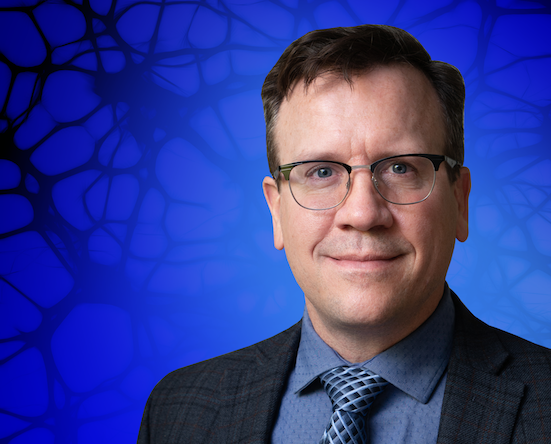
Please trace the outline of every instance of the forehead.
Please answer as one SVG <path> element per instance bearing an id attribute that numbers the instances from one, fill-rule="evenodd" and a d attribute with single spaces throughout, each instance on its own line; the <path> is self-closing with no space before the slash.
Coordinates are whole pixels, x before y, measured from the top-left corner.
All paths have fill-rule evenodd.
<path id="1" fill-rule="evenodd" d="M 351 84 L 330 74 L 316 79 L 306 90 L 300 81 L 290 95 L 281 105 L 275 131 L 280 164 L 307 159 L 311 157 L 348 161 L 347 157 L 358 157 L 362 151 L 372 162 L 384 156 L 412 152 L 426 152 L 443 153 L 445 137 L 445 132 L 443 112 L 435 90 L 423 73 L 408 65 L 379 66 L 369 72 L 353 78 Z"/>

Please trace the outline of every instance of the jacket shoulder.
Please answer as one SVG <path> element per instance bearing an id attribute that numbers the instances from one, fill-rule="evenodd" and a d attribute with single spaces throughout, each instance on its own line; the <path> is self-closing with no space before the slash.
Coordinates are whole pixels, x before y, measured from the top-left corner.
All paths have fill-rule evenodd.
<path id="1" fill-rule="evenodd" d="M 439 434 L 439 443 L 464 442 L 524 443 L 531 442 L 551 443 L 551 393 L 549 389 L 551 380 L 551 350 L 486 324 L 474 316 L 452 292 L 456 311 L 454 342 L 450 359 Z"/>
<path id="2" fill-rule="evenodd" d="M 542 346 L 534 343 L 515 335 L 493 327 L 488 327 L 495 331 L 501 342 L 513 357 L 517 357 L 517 360 L 525 359 L 529 362 L 544 360 L 548 362 L 551 357 L 551 349 Z M 550 366 L 544 370 L 551 371 L 551 366 Z"/>
<path id="3" fill-rule="evenodd" d="M 273 337 L 245 348 L 211 359 L 178 369 L 165 376 L 154 388 L 147 402 L 140 430 L 138 443 L 215 442 L 245 442 L 265 435 L 276 413 L 277 403 L 282 394 L 287 377 L 296 357 L 300 335 L 301 322 Z"/>
<path id="4" fill-rule="evenodd" d="M 461 358 L 469 360 L 472 365 L 481 369 L 506 376 L 528 384 L 536 381 L 535 374 L 547 375 L 548 384 L 551 373 L 551 349 L 538 345 L 520 337 L 488 325 L 473 315 L 460 301 L 456 299 L 456 345 L 461 350 L 468 350 L 468 353 L 459 353 Z"/>
<path id="5" fill-rule="evenodd" d="M 297 347 L 300 334 L 301 321 L 288 329 L 272 337 L 247 347 L 175 370 L 165 376 L 154 388 L 152 395 L 160 391 L 168 390 L 172 392 L 184 389 L 186 391 L 196 386 L 210 386 L 215 389 L 216 382 L 222 378 L 225 372 L 266 365 L 271 361 L 291 352 Z"/>

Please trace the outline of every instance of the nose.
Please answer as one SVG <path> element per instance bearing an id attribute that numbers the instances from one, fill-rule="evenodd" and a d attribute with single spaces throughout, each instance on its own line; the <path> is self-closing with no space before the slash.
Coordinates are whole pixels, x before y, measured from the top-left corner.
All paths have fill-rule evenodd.
<path id="1" fill-rule="evenodd" d="M 351 177 L 350 190 L 345 200 L 337 209 L 335 216 L 335 223 L 341 228 L 345 229 L 351 227 L 359 231 L 368 231 L 378 227 L 388 228 L 392 226 L 393 222 L 392 214 L 389 208 L 390 203 L 384 200 L 377 191 L 372 180 L 372 175 L 369 169 L 359 169 L 352 172 Z"/>

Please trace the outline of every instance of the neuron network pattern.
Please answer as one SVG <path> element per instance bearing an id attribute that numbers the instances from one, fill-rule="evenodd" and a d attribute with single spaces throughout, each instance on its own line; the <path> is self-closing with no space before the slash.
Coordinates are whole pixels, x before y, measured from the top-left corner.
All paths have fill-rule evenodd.
<path id="1" fill-rule="evenodd" d="M 0 7 L 0 441 L 8 443 L 134 443 L 146 398 L 156 382 L 170 370 L 242 347 L 275 334 L 300 319 L 304 301 L 282 254 L 273 248 L 269 212 L 262 196 L 261 181 L 269 173 L 265 159 L 265 132 L 259 92 L 264 78 L 287 44 L 312 29 L 381 22 L 407 29 L 424 44 L 434 58 L 457 65 L 466 79 L 466 164 L 473 173 L 469 241 L 457 245 L 448 276 L 449 284 L 473 312 L 488 323 L 551 347 L 551 158 L 550 9 L 546 1 L 389 0 L 384 2 L 357 0 L 219 0 L 183 1 L 156 0 L 1 0 Z"/>

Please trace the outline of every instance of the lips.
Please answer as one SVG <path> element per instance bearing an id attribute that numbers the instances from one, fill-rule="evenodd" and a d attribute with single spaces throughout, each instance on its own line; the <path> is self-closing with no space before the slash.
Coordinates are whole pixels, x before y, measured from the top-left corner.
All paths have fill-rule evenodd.
<path id="1" fill-rule="evenodd" d="M 372 253 L 363 255 L 354 254 L 346 255 L 332 256 L 332 258 L 338 261 L 356 261 L 360 262 L 379 261 L 391 260 L 401 255 L 399 254 L 390 255 L 388 254 L 375 254 Z"/>
<path id="2" fill-rule="evenodd" d="M 326 239 L 318 245 L 317 251 L 318 257 L 325 257 L 330 259 L 341 265 L 358 266 L 362 266 L 390 264 L 394 260 L 404 256 L 412 251 L 411 245 L 406 241 L 400 237 L 388 236 L 351 236 L 349 237 L 343 237 Z"/>
<path id="3" fill-rule="evenodd" d="M 350 254 L 334 256 L 328 256 L 326 257 L 335 269 L 345 273 L 348 276 L 356 275 L 363 278 L 366 276 L 376 276 L 382 273 L 386 274 L 392 271 L 397 272 L 396 265 L 400 263 L 398 260 L 404 256 L 401 254 Z"/>

